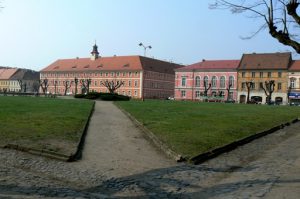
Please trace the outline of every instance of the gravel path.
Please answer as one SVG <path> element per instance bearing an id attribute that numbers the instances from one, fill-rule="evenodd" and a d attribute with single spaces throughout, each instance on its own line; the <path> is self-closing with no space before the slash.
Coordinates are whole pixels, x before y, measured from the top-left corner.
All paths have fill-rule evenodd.
<path id="1" fill-rule="evenodd" d="M 87 144 L 81 161 L 73 163 L 65 163 L 11 150 L 0 149 L 0 198 L 299 198 L 300 192 L 300 122 L 279 131 L 243 146 L 200 165 L 174 164 L 152 148 L 147 142 L 143 140 L 140 134 L 125 134 L 125 146 L 132 149 L 123 148 L 119 145 L 122 139 L 118 132 L 104 136 L 110 137 L 115 142 L 108 142 L 99 135 L 102 141 L 93 141 L 93 137 L 87 137 Z M 84 153 L 92 149 L 111 152 L 119 158 L 107 157 L 105 153 L 90 155 Z M 108 113 L 96 111 L 103 123 L 114 124 L 114 119 L 117 123 L 117 118 L 103 119 L 101 115 Z M 104 110 L 103 106 L 109 109 L 112 104 L 108 103 L 97 103 L 96 109 Z M 121 129 L 132 129 L 131 124 L 128 120 Z M 122 155 L 129 153 L 129 149 L 134 152 L 133 156 L 128 158 Z M 108 114 L 122 114 L 118 110 Z M 104 132 L 95 125 L 97 132 Z M 150 161 L 153 154 L 155 162 Z M 135 143 L 136 138 L 141 145 Z M 145 155 L 150 159 L 143 159 Z M 144 150 L 152 152 L 139 152 Z M 94 143 L 94 147 L 88 148 Z M 113 132 L 111 129 L 106 132 Z"/>

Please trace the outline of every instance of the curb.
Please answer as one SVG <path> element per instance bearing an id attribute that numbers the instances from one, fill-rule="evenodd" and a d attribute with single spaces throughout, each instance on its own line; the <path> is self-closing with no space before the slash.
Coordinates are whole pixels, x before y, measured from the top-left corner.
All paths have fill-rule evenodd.
<path id="1" fill-rule="evenodd" d="M 62 154 L 46 150 L 34 149 L 29 147 L 25 147 L 18 145 L 12 144 L 8 144 L 2 147 L 3 148 L 12 149 L 29 153 L 35 155 L 47 157 L 53 159 L 59 160 L 66 161 L 68 160 L 69 156 Z"/>
<path id="2" fill-rule="evenodd" d="M 87 120 L 83 128 L 82 130 L 81 128 L 82 135 L 78 144 L 76 152 L 70 156 L 69 157 L 67 161 L 70 162 L 76 161 L 81 159 L 82 157 L 82 152 L 84 147 L 85 139 L 86 137 L 89 124 L 91 118 L 95 109 L 95 103 L 96 103 L 94 100 L 93 106 L 91 110 Z"/>
<path id="3" fill-rule="evenodd" d="M 186 161 L 186 158 L 182 157 L 182 155 L 178 154 L 171 149 L 154 135 L 154 134 L 141 123 L 137 120 L 129 113 L 125 111 L 125 110 L 115 103 L 113 104 L 120 109 L 135 125 L 137 127 L 146 135 L 146 138 L 152 142 L 156 147 L 162 151 L 169 157 L 173 159 L 178 162 L 181 162 Z"/>
<path id="4" fill-rule="evenodd" d="M 218 156 L 222 154 L 233 150 L 239 146 L 241 146 L 251 142 L 252 141 L 267 135 L 284 128 L 284 127 L 289 126 L 294 123 L 299 122 L 299 118 L 298 118 L 296 119 L 295 119 L 290 122 L 285 123 L 274 127 L 270 129 L 247 137 L 233 142 L 229 144 L 225 145 L 221 147 L 216 148 L 212 150 L 201 154 L 190 159 L 189 158 L 189 162 L 196 165 L 204 162 Z"/>

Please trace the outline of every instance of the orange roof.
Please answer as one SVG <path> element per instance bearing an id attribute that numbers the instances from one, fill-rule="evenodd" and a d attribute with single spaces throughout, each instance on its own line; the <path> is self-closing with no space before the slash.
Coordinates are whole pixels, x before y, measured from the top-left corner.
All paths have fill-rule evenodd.
<path id="1" fill-rule="evenodd" d="M 180 65 L 159 60 L 140 56 L 114 56 L 112 57 L 100 57 L 96 60 L 92 60 L 89 58 L 62 59 L 56 61 L 47 67 L 41 70 L 40 72 L 55 72 L 53 71 L 61 72 L 70 71 L 74 72 L 85 71 L 96 71 L 100 70 L 105 71 L 109 71 L 132 70 L 147 70 L 159 72 L 170 73 L 174 73 L 175 68 L 183 67 Z"/>
<path id="2" fill-rule="evenodd" d="M 19 69 L 15 68 L 0 68 L 0 79 L 2 80 L 6 80 L 10 79 L 13 74 Z"/>
<path id="3" fill-rule="evenodd" d="M 293 61 L 292 62 L 291 67 L 288 69 L 291 71 L 300 71 L 300 60 L 295 60 Z"/>

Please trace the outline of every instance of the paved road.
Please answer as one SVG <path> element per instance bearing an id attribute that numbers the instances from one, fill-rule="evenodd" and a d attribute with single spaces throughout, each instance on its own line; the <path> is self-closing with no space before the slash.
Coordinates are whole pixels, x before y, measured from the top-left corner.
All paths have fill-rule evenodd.
<path id="1" fill-rule="evenodd" d="M 118 110 L 113 108 L 111 103 L 102 102 L 96 104 L 96 112 L 92 119 L 83 159 L 75 163 L 66 163 L 35 156 L 16 151 L 0 149 L 0 198 L 299 198 L 300 192 L 300 122 L 258 140 L 254 141 L 231 152 L 218 157 L 200 165 L 175 164 L 153 149 L 150 144 L 145 141 L 128 119 L 124 115 L 124 123 L 117 128 L 127 131 L 125 137 L 119 134 L 123 131 L 109 129 L 119 125 L 109 125 L 122 122 L 115 118 L 107 115 L 114 115 L 118 117 L 123 114 Z M 100 122 L 108 124 L 107 130 L 97 126 Z M 125 157 L 130 151 L 136 154 L 132 156 Z M 96 134 L 90 132 L 94 127 Z M 153 155 L 153 162 L 149 161 Z M 118 158 L 111 157 L 110 153 Z M 105 109 L 111 111 L 106 113 Z M 148 156 L 149 160 L 144 158 Z"/>

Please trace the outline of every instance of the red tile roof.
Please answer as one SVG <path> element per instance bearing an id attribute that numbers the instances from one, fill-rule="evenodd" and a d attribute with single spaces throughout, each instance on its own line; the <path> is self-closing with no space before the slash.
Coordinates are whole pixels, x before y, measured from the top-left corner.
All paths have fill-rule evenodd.
<path id="1" fill-rule="evenodd" d="M 293 61 L 292 62 L 292 63 L 289 69 L 291 71 L 300 71 L 300 60 L 295 60 Z"/>
<path id="2" fill-rule="evenodd" d="M 289 66 L 291 61 L 291 53 L 268 53 L 258 54 L 255 53 L 251 54 L 243 54 L 240 64 L 238 68 L 239 69 L 252 69 L 250 70 L 256 69 L 260 70 L 269 69 L 267 70 L 274 69 L 288 69 Z"/>
<path id="3" fill-rule="evenodd" d="M 76 72 L 83 71 L 96 71 L 100 70 L 105 71 L 109 71 L 132 70 L 148 70 L 158 72 L 170 73 L 174 73 L 175 68 L 183 67 L 180 65 L 159 60 L 140 56 L 114 56 L 112 57 L 100 57 L 96 60 L 92 60 L 89 58 L 64 59 L 59 59 L 47 67 L 41 70 L 40 72 L 48 72 L 59 71 L 57 72 L 72 71 Z"/>
<path id="4" fill-rule="evenodd" d="M 18 69 L 16 68 L 0 68 L 0 79 L 2 80 L 6 80 L 10 79 L 13 74 L 15 74 Z"/>
<path id="5" fill-rule="evenodd" d="M 175 70 L 178 71 L 183 71 L 188 70 L 186 71 L 193 70 L 232 70 L 237 69 L 237 68 L 239 64 L 240 60 L 202 60 L 204 61 L 200 62 Z"/>

